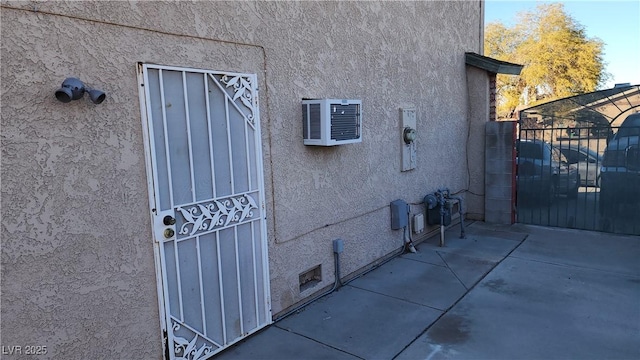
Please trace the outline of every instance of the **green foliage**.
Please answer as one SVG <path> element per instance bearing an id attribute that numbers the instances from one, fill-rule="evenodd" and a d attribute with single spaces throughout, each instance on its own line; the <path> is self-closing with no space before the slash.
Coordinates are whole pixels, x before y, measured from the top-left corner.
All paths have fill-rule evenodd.
<path id="1" fill-rule="evenodd" d="M 510 29 L 501 23 L 490 23 L 485 26 L 485 36 L 484 43 L 485 55 L 494 58 L 524 65 L 520 76 L 504 75 L 499 74 L 497 78 L 498 104 L 498 115 L 504 115 L 512 111 L 519 105 L 532 105 L 578 94 L 594 91 L 608 79 L 604 70 L 603 53 L 604 44 L 599 38 L 588 39 L 583 27 L 565 12 L 562 4 L 542 4 L 537 6 L 536 11 L 518 14 L 518 23 Z"/>

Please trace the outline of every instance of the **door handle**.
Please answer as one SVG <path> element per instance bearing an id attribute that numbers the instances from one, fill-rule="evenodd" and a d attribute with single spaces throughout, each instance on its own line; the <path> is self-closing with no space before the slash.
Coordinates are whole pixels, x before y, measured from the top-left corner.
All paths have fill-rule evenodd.
<path id="1" fill-rule="evenodd" d="M 168 226 L 173 225 L 175 225 L 176 221 L 176 219 L 172 216 L 168 215 L 163 218 L 163 224 Z"/>

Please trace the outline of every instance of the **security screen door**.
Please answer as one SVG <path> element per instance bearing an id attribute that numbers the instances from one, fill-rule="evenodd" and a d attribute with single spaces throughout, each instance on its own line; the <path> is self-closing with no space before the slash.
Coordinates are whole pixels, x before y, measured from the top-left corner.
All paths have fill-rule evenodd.
<path id="1" fill-rule="evenodd" d="M 262 163 L 256 75 L 196 70 L 145 64 L 141 66 L 142 109 L 145 117 L 150 177 L 150 191 L 156 253 L 159 260 L 159 295 L 164 314 L 163 326 L 166 333 L 166 351 L 171 359 L 205 359 L 271 323 Z"/>

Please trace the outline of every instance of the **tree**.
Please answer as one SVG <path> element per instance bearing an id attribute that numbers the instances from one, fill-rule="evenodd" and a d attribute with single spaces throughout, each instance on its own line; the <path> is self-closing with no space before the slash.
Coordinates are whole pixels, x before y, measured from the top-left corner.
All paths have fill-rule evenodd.
<path id="1" fill-rule="evenodd" d="M 510 28 L 499 22 L 486 24 L 484 45 L 486 55 L 497 59 L 525 65 L 520 76 L 504 75 L 499 74 L 497 78 L 498 106 L 498 115 L 512 112 L 519 105 L 529 105 L 594 91 L 606 81 L 608 76 L 604 70 L 603 53 L 604 43 L 598 38 L 587 38 L 584 28 L 565 12 L 562 4 L 542 4 L 537 6 L 536 11 L 518 14 L 518 24 Z"/>

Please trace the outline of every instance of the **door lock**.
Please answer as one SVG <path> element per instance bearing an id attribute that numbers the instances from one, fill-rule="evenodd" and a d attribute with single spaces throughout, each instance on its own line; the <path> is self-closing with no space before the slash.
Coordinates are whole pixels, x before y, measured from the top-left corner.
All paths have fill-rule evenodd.
<path id="1" fill-rule="evenodd" d="M 176 219 L 172 216 L 168 215 L 163 218 L 163 224 L 168 226 L 173 225 L 175 225 L 176 221 Z"/>
<path id="2" fill-rule="evenodd" d="M 175 231 L 172 229 L 168 228 L 164 230 L 164 237 L 168 239 L 173 237 L 175 235 Z"/>

